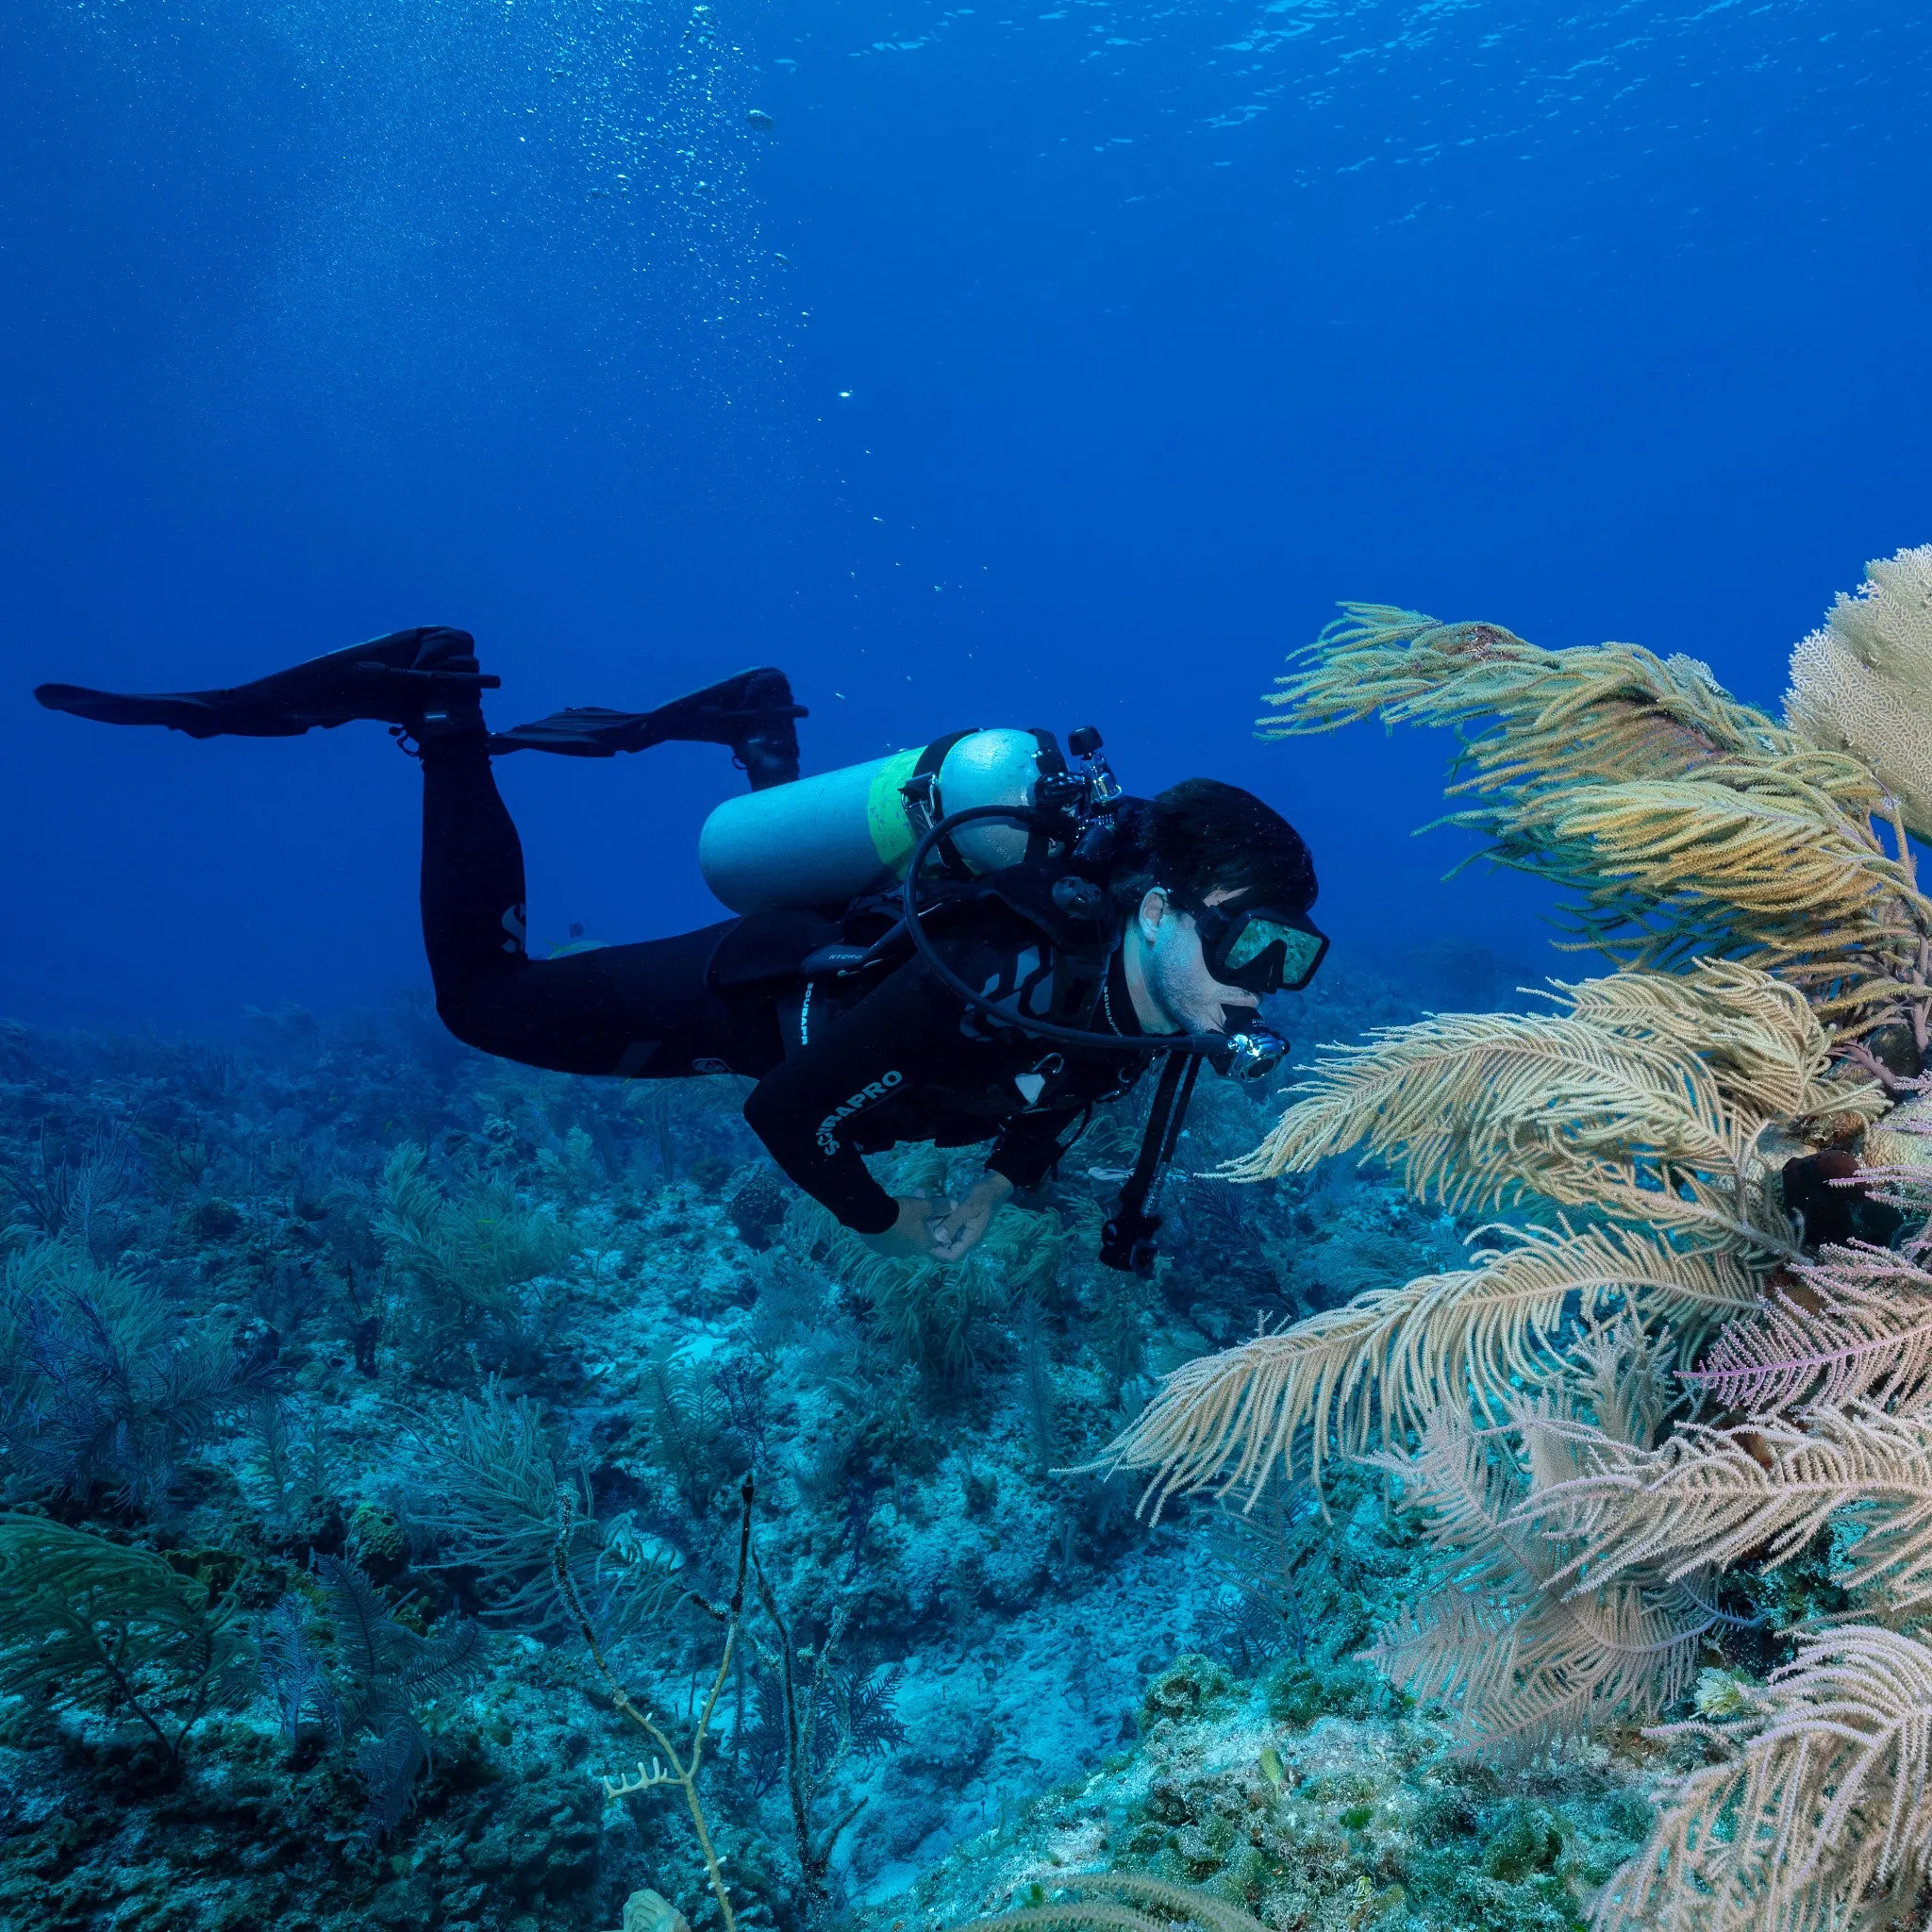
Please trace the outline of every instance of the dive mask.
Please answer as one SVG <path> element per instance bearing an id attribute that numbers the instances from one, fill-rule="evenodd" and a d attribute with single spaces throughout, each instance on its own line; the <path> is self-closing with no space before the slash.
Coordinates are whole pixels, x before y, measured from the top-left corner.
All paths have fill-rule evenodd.
<path id="1" fill-rule="evenodd" d="M 1326 952 L 1329 941 L 1305 916 L 1257 904 L 1239 908 L 1214 904 L 1193 912 L 1208 969 L 1218 982 L 1264 995 L 1282 991 L 1300 991 L 1308 984 Z"/>

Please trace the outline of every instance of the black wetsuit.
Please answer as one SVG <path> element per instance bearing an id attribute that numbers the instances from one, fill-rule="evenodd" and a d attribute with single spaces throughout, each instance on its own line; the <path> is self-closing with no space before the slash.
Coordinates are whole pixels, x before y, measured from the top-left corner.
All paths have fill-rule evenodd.
<path id="1" fill-rule="evenodd" d="M 786 1174 L 852 1229 L 875 1234 L 892 1226 L 897 1208 L 859 1158 L 906 1140 L 955 1146 L 994 1140 L 988 1165 L 1024 1190 L 1039 1186 L 1080 1130 L 1092 1105 L 1126 1091 L 1146 1061 L 1145 1053 L 1059 1052 L 970 1008 L 913 959 L 862 991 L 784 970 L 784 916 L 727 922 L 675 937 L 532 961 L 525 942 L 525 876 L 521 844 L 481 747 L 453 745 L 425 751 L 422 900 L 425 943 L 441 1017 L 456 1035 L 480 1051 L 572 1074 L 657 1078 L 730 1072 L 757 1079 L 744 1117 Z M 1056 966 L 1038 927 L 997 908 L 941 942 L 945 962 L 969 984 L 1033 1017 L 1046 1017 Z M 1139 1034 L 1116 956 L 1096 1025 Z"/>

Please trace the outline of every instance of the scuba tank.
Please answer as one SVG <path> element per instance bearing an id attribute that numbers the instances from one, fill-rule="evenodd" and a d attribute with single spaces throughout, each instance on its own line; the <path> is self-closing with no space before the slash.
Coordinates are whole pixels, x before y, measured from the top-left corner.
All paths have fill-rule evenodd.
<path id="1" fill-rule="evenodd" d="M 998 727 L 967 729 L 884 758 L 731 798 L 709 814 L 699 836 L 699 867 L 713 893 L 737 913 L 838 907 L 902 877 L 920 840 L 942 819 L 979 807 L 1032 808 L 1041 776 L 1066 773 L 1065 761 L 1050 732 Z M 1008 868 L 1029 856 L 1028 831 L 1011 821 L 975 823 L 946 841 L 941 855 L 955 876 L 974 876 Z"/>

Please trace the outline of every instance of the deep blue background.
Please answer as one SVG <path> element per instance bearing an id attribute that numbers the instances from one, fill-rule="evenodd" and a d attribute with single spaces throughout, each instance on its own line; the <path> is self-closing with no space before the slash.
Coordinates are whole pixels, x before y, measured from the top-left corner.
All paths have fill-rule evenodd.
<path id="1" fill-rule="evenodd" d="M 1098 723 L 1135 790 L 1209 771 L 1263 790 L 1316 844 L 1325 923 L 1359 946 L 1419 932 L 1534 946 L 1535 893 L 1479 873 L 1439 886 L 1455 846 L 1407 837 L 1435 809 L 1442 741 L 1373 728 L 1282 746 L 1248 735 L 1268 680 L 1345 595 L 1494 619 L 1553 645 L 1621 637 L 1703 657 L 1746 696 L 1775 703 L 1787 650 L 1871 558 L 1932 537 L 1928 464 L 1932 22 L 1892 2 L 1708 8 L 1142 1 L 970 10 L 896 0 L 140 0 L 83 6 L 16 0 L 0 25 L 0 802 L 6 824 L 0 1012 L 35 1021 L 177 1024 L 294 1000 L 325 1007 L 422 982 L 413 927 L 415 774 L 375 725 L 269 743 L 112 731 L 37 711 L 26 688 L 42 677 L 158 689 L 229 681 L 407 623 L 464 624 L 507 684 L 491 716 L 509 723 L 572 701 L 640 707 L 752 660 L 785 664 L 809 705 L 808 765 L 822 768 L 969 722 Z M 737 782 L 720 752 L 674 746 L 611 766 L 520 757 L 500 770 L 530 851 L 535 936 L 642 937 L 715 916 L 691 856 L 703 810 Z"/>

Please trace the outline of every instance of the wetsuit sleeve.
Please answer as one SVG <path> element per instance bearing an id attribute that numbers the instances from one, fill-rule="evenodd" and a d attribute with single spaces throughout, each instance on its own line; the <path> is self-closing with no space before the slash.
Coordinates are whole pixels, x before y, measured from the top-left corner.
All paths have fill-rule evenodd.
<path id="1" fill-rule="evenodd" d="M 849 1227 L 862 1234 L 883 1233 L 895 1224 L 895 1201 L 874 1180 L 848 1137 L 847 1123 L 892 1094 L 930 1066 L 936 1018 L 931 993 L 916 974 L 902 969 L 759 1082 L 743 1108 L 746 1121 L 788 1176 Z"/>
<path id="2" fill-rule="evenodd" d="M 988 1170 L 1004 1175 L 1022 1191 L 1038 1189 L 1077 1136 L 1083 1114 L 1078 1110 L 1022 1114 L 1014 1118 L 998 1137 L 986 1163 Z"/>

